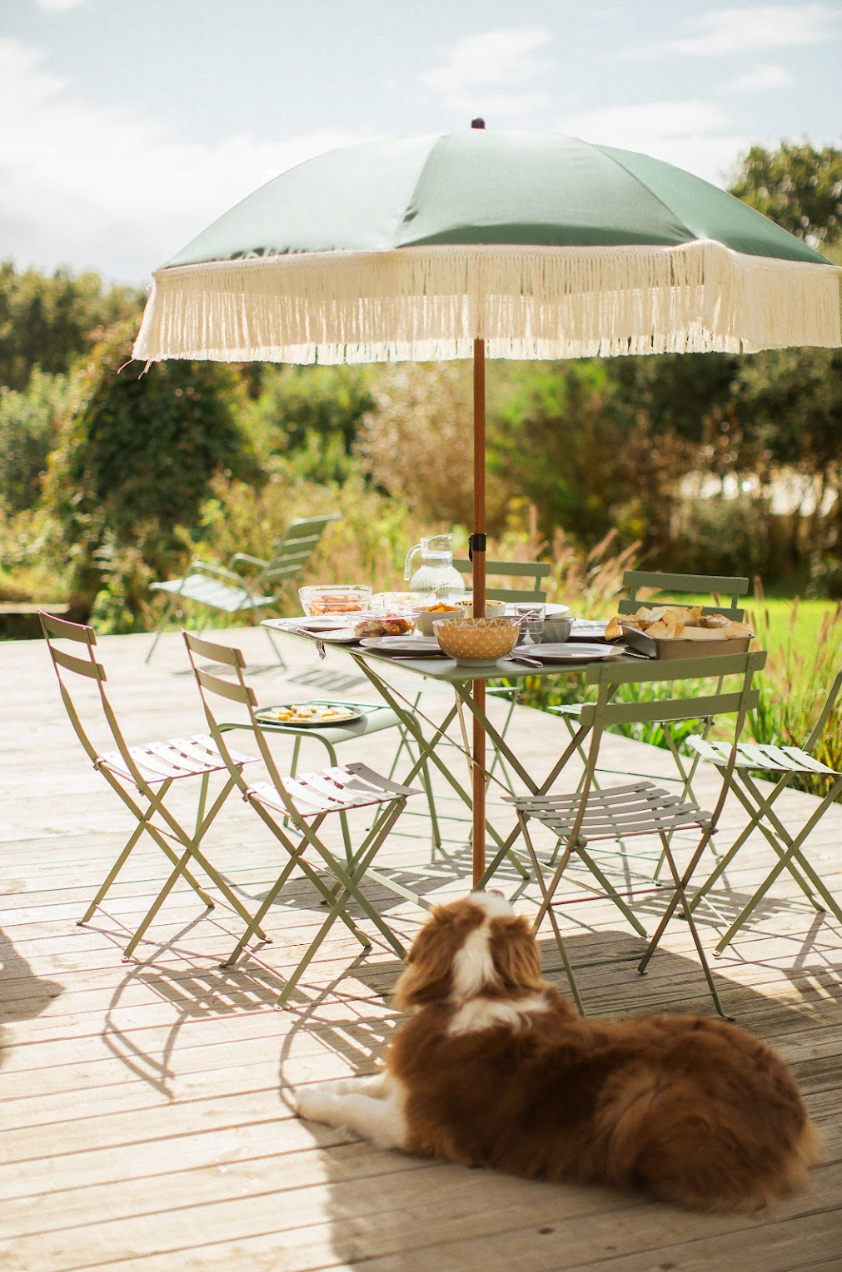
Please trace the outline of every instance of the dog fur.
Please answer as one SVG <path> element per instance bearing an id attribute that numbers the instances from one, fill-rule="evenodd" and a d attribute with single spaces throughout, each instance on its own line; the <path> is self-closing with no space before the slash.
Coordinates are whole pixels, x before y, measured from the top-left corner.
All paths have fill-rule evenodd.
<path id="1" fill-rule="evenodd" d="M 643 1189 L 660 1198 L 693 1209 L 758 1211 L 803 1185 L 818 1156 L 819 1140 L 791 1074 L 776 1053 L 741 1029 L 722 1021 L 688 1016 L 644 1017 L 613 1025 L 585 1019 L 542 978 L 538 948 L 529 925 L 497 894 L 471 894 L 470 898 L 436 908 L 414 942 L 395 994 L 396 1005 L 415 1014 L 396 1031 L 381 1075 L 301 1088 L 296 1095 L 300 1116 L 351 1129 L 379 1145 L 532 1178 L 602 1183 Z"/>

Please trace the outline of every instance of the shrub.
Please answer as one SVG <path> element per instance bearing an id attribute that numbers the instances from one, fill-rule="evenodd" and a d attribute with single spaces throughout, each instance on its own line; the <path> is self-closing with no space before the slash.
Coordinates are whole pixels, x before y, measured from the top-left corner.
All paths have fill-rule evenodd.
<path id="1" fill-rule="evenodd" d="M 45 500 L 58 526 L 51 545 L 55 559 L 70 565 L 71 606 L 75 617 L 86 619 L 95 611 L 109 614 L 109 630 L 133 631 L 142 626 L 148 580 L 167 573 L 174 557 L 182 556 L 216 473 L 238 470 L 259 481 L 260 471 L 247 450 L 231 411 L 238 383 L 235 371 L 217 364 L 174 361 L 154 366 L 145 375 L 136 364 L 128 366 L 132 325 L 119 324 L 98 344 L 81 376 L 82 404 L 50 462 Z"/>

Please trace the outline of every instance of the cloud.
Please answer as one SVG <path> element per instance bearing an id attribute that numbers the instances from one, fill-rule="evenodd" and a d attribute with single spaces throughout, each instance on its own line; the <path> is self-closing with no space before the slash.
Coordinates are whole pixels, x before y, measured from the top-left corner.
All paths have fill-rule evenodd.
<path id="1" fill-rule="evenodd" d="M 464 38 L 444 54 L 443 65 L 418 75 L 418 82 L 425 88 L 442 97 L 450 108 L 470 113 L 480 108 L 490 114 L 508 117 L 520 117 L 548 105 L 551 99 L 544 93 L 508 91 L 525 84 L 531 88 L 536 78 L 544 74 L 553 65 L 549 59 L 536 56 L 534 52 L 550 43 L 552 36 L 543 27 L 497 29 Z"/>
<path id="2" fill-rule="evenodd" d="M 37 0 L 38 7 L 42 10 L 49 13 L 59 13 L 68 11 L 85 3 L 87 0 Z"/>
<path id="3" fill-rule="evenodd" d="M 638 103 L 569 115 L 558 123 L 558 130 L 586 141 L 645 153 L 685 169 L 716 185 L 724 185 L 740 153 L 748 148 L 749 138 L 732 131 L 728 115 L 716 102 L 700 99 L 681 101 L 658 101 Z"/>
<path id="4" fill-rule="evenodd" d="M 726 9 L 701 15 L 696 24 L 698 33 L 686 38 L 661 42 L 653 47 L 655 51 L 700 56 L 736 54 L 753 50 L 794 46 L 817 43 L 838 34 L 841 15 L 839 10 L 820 4 L 793 5 L 773 5 Z"/>
<path id="5" fill-rule="evenodd" d="M 791 87 L 796 83 L 795 79 L 785 67 L 770 64 L 758 66 L 733 80 L 725 86 L 725 91 L 737 93 L 746 92 L 759 92 Z"/>
<path id="6" fill-rule="evenodd" d="M 44 51 L 9 39 L 0 39 L 0 186 L 0 238 L 4 253 L 21 264 L 50 269 L 66 263 L 75 269 L 93 268 L 113 279 L 138 283 L 215 218 L 273 175 L 328 149 L 366 139 L 357 133 L 324 131 L 278 141 L 263 141 L 246 134 L 226 137 L 211 145 L 184 142 L 163 120 L 143 117 L 130 108 L 93 106 L 76 94 L 68 82 L 43 69 Z"/>

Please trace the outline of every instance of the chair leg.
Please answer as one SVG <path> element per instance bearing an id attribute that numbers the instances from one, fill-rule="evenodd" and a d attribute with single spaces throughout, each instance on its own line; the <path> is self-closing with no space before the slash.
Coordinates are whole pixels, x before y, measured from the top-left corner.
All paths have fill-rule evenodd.
<path id="1" fill-rule="evenodd" d="M 691 911 L 688 906 L 685 887 L 690 878 L 682 879 L 673 856 L 669 838 L 661 832 L 660 836 L 664 854 L 669 866 L 676 892 L 676 896 L 683 908 L 683 913 L 687 921 L 717 1013 L 726 1020 L 733 1020 L 732 1016 L 725 1012 L 718 993 L 708 961 Z M 640 974 L 645 974 L 648 957 L 645 956 L 638 968 Z"/>
<path id="2" fill-rule="evenodd" d="M 407 953 L 388 928 L 360 894 L 357 885 L 363 878 L 370 863 L 376 855 L 383 840 L 400 814 L 405 801 L 400 801 L 397 807 L 392 808 L 375 834 L 369 835 L 353 860 L 351 867 L 337 889 L 332 907 L 313 941 L 289 978 L 276 1002 L 277 1007 L 284 1007 L 307 967 L 314 957 L 336 920 L 345 916 L 345 909 L 350 900 L 356 900 L 375 921 L 378 928 L 402 959 Z"/>
<path id="3" fill-rule="evenodd" d="M 168 593 L 168 597 L 162 617 L 155 632 L 152 644 L 144 660 L 147 665 L 150 662 L 160 638 L 165 629 L 178 598 L 178 594 Z"/>
<path id="4" fill-rule="evenodd" d="M 834 802 L 842 787 L 842 778 L 836 783 L 795 837 L 791 837 L 774 814 L 770 816 L 787 838 L 783 841 L 788 845 L 785 850 L 780 843 L 772 843 L 779 856 L 778 861 L 715 947 L 715 953 L 722 953 L 762 900 L 784 869 L 792 870 L 792 859 L 797 860 L 838 922 L 842 923 L 842 911 L 831 894 L 800 853 L 800 848 L 819 821 L 827 807 Z M 771 815 L 768 806 L 763 815 Z"/>
<path id="5" fill-rule="evenodd" d="M 542 870 L 528 830 L 527 820 L 519 810 L 518 818 L 534 872 L 542 894 L 542 911 L 548 914 L 562 962 L 575 1003 L 580 1015 L 585 1016 L 585 1012 L 579 989 L 555 913 L 552 907 L 552 898 L 548 894 Z M 533 925 L 533 932 L 536 936 L 541 920 L 541 915 Z"/>

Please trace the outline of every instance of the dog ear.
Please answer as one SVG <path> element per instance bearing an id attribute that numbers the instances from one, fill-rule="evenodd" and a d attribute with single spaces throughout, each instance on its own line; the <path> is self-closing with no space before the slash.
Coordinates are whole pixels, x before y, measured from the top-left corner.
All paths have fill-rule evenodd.
<path id="1" fill-rule="evenodd" d="M 539 991 L 543 986 L 539 951 L 528 920 L 524 916 L 496 917 L 491 924 L 490 948 L 495 970 L 506 989 L 526 988 Z"/>
<path id="2" fill-rule="evenodd" d="M 485 916 L 481 909 L 468 901 L 436 906 L 414 942 L 408 954 L 407 967 L 399 980 L 394 993 L 394 1003 L 401 1011 L 446 999 L 453 988 L 453 967 L 456 956 L 470 933 L 484 922 Z"/>
<path id="3" fill-rule="evenodd" d="M 445 998 L 450 992 L 452 980 L 451 973 L 456 947 L 446 926 L 433 919 L 426 924 L 414 941 L 408 955 L 407 966 L 396 986 L 394 994 L 394 1004 L 400 1010 L 406 1010 Z"/>

